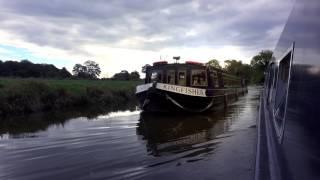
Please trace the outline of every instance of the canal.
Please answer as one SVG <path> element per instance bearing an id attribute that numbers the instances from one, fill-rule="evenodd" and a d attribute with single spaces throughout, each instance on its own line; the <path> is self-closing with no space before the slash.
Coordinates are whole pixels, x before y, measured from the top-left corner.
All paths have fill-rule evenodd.
<path id="1" fill-rule="evenodd" d="M 124 179 L 253 179 L 254 174 L 256 143 L 256 121 L 258 110 L 260 88 L 250 86 L 248 94 L 231 103 L 227 109 L 221 109 L 211 113 L 194 115 L 158 115 L 145 114 L 135 109 L 113 112 L 97 115 L 84 115 L 76 112 L 43 114 L 13 119 L 3 120 L 0 125 L 0 179 Z"/>

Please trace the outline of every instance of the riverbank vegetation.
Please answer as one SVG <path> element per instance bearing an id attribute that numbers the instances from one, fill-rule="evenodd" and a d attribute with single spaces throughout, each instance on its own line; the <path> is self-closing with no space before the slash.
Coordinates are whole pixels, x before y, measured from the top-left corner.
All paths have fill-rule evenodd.
<path id="1" fill-rule="evenodd" d="M 5 116 L 9 114 L 27 114 L 35 112 L 39 112 L 69 108 L 89 106 L 100 106 L 108 108 L 120 106 L 135 101 L 134 94 L 135 86 L 142 81 L 127 81 L 105 80 L 65 80 L 43 79 L 27 79 L 5 78 L 0 78 L 0 116 Z"/>

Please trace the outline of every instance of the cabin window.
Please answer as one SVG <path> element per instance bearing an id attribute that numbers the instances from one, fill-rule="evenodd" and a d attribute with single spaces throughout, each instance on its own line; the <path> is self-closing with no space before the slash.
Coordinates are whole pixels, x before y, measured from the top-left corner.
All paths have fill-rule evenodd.
<path id="1" fill-rule="evenodd" d="M 210 72 L 210 78 L 212 83 L 212 87 L 217 88 L 219 87 L 219 83 L 218 79 L 217 72 Z"/>
<path id="2" fill-rule="evenodd" d="M 192 86 L 207 86 L 207 84 L 206 71 L 204 70 L 192 70 L 191 73 L 191 80 Z"/>
<path id="3" fill-rule="evenodd" d="M 290 59 L 291 53 L 289 53 L 284 59 L 280 61 L 279 68 L 278 76 L 277 87 L 275 102 L 275 115 L 277 122 L 280 124 L 284 117 L 284 111 L 286 102 L 286 98 L 288 82 L 289 73 L 290 65 Z"/>
<path id="4" fill-rule="evenodd" d="M 185 86 L 186 84 L 186 71 L 184 70 L 179 70 L 178 73 L 178 85 Z"/>
<path id="5" fill-rule="evenodd" d="M 278 73 L 278 66 L 277 68 L 275 64 L 273 68 L 274 69 L 273 72 L 273 79 L 271 88 L 269 93 L 269 97 L 268 101 L 270 101 L 267 103 L 274 104 L 274 99 L 276 90 Z"/>
<path id="6" fill-rule="evenodd" d="M 232 80 L 229 78 L 225 76 L 223 78 L 224 87 L 232 87 Z"/>
<path id="7" fill-rule="evenodd" d="M 170 84 L 175 84 L 175 71 L 173 70 L 168 70 L 167 73 L 167 83 Z"/>
<path id="8" fill-rule="evenodd" d="M 284 127 L 286 112 L 287 106 L 288 94 L 290 79 L 290 73 L 291 69 L 292 57 L 293 45 L 291 50 L 287 53 L 285 55 L 280 61 L 277 76 L 278 76 L 276 84 L 276 88 L 275 99 L 273 110 L 274 119 L 277 133 L 280 141 L 282 140 L 282 136 L 284 131 Z"/>
<path id="9" fill-rule="evenodd" d="M 152 71 L 151 77 L 151 81 L 154 82 L 161 82 L 162 80 L 162 72 L 160 71 L 154 71 L 153 73 Z"/>
<path id="10" fill-rule="evenodd" d="M 226 74 L 223 74 L 223 81 L 224 87 L 241 87 L 241 79 L 240 79 L 236 77 L 231 76 Z"/>

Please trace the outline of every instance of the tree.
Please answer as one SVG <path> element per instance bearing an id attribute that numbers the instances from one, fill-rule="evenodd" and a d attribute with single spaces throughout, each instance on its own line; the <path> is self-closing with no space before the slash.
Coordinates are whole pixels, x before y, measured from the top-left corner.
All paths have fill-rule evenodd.
<path id="1" fill-rule="evenodd" d="M 62 78 L 66 78 L 71 77 L 71 75 L 69 71 L 64 67 L 60 70 L 60 77 Z"/>
<path id="2" fill-rule="evenodd" d="M 241 77 L 247 80 L 248 81 L 250 81 L 252 77 L 251 78 L 252 69 L 250 65 L 248 64 L 243 64 L 239 72 Z"/>
<path id="3" fill-rule="evenodd" d="M 273 52 L 269 50 L 261 50 L 258 55 L 254 56 L 251 61 L 252 73 L 252 82 L 255 83 L 263 83 L 264 81 L 264 73 L 266 70 L 270 62 L 272 61 L 273 57 Z"/>
<path id="4" fill-rule="evenodd" d="M 112 78 L 112 79 L 119 80 L 129 80 L 130 79 L 130 75 L 128 71 L 127 70 L 123 70 L 119 73 L 116 73 Z"/>
<path id="5" fill-rule="evenodd" d="M 206 63 L 207 66 L 210 66 L 218 69 L 222 69 L 222 67 L 220 65 L 218 60 L 214 59 L 211 60 Z"/>
<path id="6" fill-rule="evenodd" d="M 224 61 L 225 65 L 224 70 L 229 73 L 232 74 L 236 75 L 240 75 L 241 73 L 242 68 L 243 64 L 242 61 L 232 60 L 226 60 Z"/>
<path id="7" fill-rule="evenodd" d="M 273 55 L 273 52 L 269 50 L 264 50 L 260 51 L 258 55 L 254 56 L 251 61 L 251 66 L 254 68 L 258 68 L 264 71 L 267 67 L 272 59 Z"/>
<path id="8" fill-rule="evenodd" d="M 248 80 L 252 79 L 251 78 L 251 66 L 249 64 L 245 64 L 241 62 L 243 61 L 231 60 L 226 60 L 225 62 L 225 66 L 224 70 L 228 73 L 238 76 L 239 76 Z"/>
<path id="9" fill-rule="evenodd" d="M 100 70 L 99 64 L 98 64 L 94 61 L 89 60 L 85 62 L 84 65 L 85 66 L 87 71 L 86 71 L 89 75 L 90 76 L 93 78 L 97 78 L 100 74 L 101 72 L 101 68 Z"/>
<path id="10" fill-rule="evenodd" d="M 140 75 L 139 72 L 135 71 L 134 71 L 130 73 L 126 70 L 123 70 L 119 73 L 114 74 L 114 77 L 113 75 L 112 79 L 117 80 L 126 80 L 124 81 L 133 80 L 138 80 L 140 79 Z"/>
<path id="11" fill-rule="evenodd" d="M 86 67 L 80 64 L 75 64 L 73 68 L 73 71 L 72 71 L 75 76 L 77 76 L 81 73 L 86 73 L 87 72 Z"/>
<path id="12" fill-rule="evenodd" d="M 33 63 L 28 60 L 28 59 L 24 59 L 20 61 L 20 63 L 25 64 L 31 64 Z"/>
<path id="13" fill-rule="evenodd" d="M 140 78 L 140 74 L 138 73 L 140 72 L 134 71 L 130 73 L 130 80 L 139 80 Z"/>
<path id="14" fill-rule="evenodd" d="M 84 78 L 95 79 L 100 75 L 101 71 L 100 67 L 99 66 L 96 62 L 89 60 L 85 62 L 84 61 L 84 65 L 79 64 L 75 64 L 75 66 L 73 68 L 73 74 L 78 77 L 80 78 Z"/>
<path id="15" fill-rule="evenodd" d="M 142 69 L 142 73 L 146 73 L 147 68 L 151 66 L 152 65 L 147 64 L 143 66 Z"/>

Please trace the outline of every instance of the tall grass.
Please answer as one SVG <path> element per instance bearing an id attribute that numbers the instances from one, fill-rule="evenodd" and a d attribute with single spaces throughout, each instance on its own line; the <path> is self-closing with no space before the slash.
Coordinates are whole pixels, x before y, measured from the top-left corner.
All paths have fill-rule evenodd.
<path id="1" fill-rule="evenodd" d="M 0 115 L 17 114 L 28 114 L 28 113 L 69 108 L 89 106 L 94 106 L 117 107 L 125 104 L 135 102 L 134 92 L 135 86 L 142 82 L 136 81 L 119 81 L 97 80 L 57 80 L 35 79 L 13 79 L 5 78 L 0 80 Z"/>

